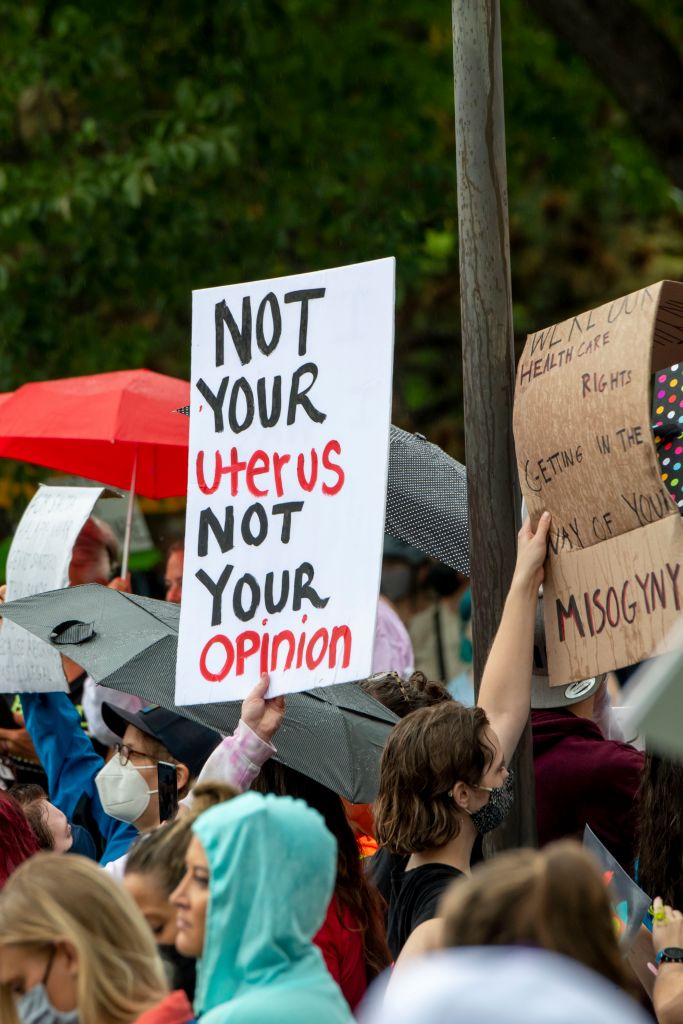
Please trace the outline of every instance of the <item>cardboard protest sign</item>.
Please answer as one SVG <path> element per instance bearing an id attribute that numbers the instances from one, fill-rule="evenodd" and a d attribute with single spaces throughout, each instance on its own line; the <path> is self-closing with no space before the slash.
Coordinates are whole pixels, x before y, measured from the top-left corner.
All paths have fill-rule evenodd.
<path id="1" fill-rule="evenodd" d="M 7 601 L 66 587 L 73 546 L 96 502 L 103 495 L 103 488 L 40 486 L 22 517 L 12 542 L 7 563 Z M 67 687 L 59 654 L 46 644 L 9 620 L 4 620 L 0 632 L 0 693 L 66 691 Z"/>
<path id="2" fill-rule="evenodd" d="M 177 704 L 227 701 L 245 696 L 265 670 L 271 674 L 270 695 L 352 680 L 370 673 L 381 563 L 389 440 L 393 345 L 394 259 L 386 259 L 333 270 L 200 291 L 193 293 L 191 424 L 183 589 L 176 680 Z"/>
<path id="3" fill-rule="evenodd" d="M 630 950 L 638 935 L 643 920 L 651 903 L 651 898 L 635 883 L 588 826 L 586 824 L 583 841 L 585 848 L 589 850 L 597 860 L 602 870 L 604 883 L 608 890 L 612 907 L 615 931 L 622 947 L 626 951 Z"/>
<path id="4" fill-rule="evenodd" d="M 680 613 L 683 594 L 683 526 L 677 509 L 661 479 L 649 418 L 650 373 L 672 365 L 683 348 L 683 284 L 662 282 L 528 336 L 518 367 L 513 421 L 519 478 L 533 526 L 545 508 L 553 514 L 544 588 L 545 625 L 550 685 L 561 685 L 642 660 L 662 644 Z"/>

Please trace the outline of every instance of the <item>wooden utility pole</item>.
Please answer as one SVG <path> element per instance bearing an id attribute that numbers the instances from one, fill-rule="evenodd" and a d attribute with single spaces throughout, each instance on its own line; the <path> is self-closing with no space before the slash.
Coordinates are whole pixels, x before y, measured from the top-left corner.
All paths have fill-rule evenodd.
<path id="1" fill-rule="evenodd" d="M 464 411 L 469 507 L 475 689 L 477 693 L 484 665 L 498 625 L 515 565 L 518 500 L 512 429 L 512 411 L 515 375 L 510 270 L 500 15 L 499 0 L 452 0 L 454 59 L 456 157 L 457 170 Z M 516 778 L 514 810 L 507 824 L 492 835 L 489 850 L 536 844 L 534 787 L 530 729 L 528 723 L 515 755 Z"/>

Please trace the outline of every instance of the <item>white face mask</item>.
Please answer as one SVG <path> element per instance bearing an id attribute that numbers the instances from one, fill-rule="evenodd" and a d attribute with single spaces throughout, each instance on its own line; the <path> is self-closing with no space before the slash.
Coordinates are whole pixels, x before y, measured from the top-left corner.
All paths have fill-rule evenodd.
<path id="1" fill-rule="evenodd" d="M 78 1024 L 79 1020 L 78 1010 L 66 1012 L 56 1010 L 49 1000 L 44 984 L 39 983 L 17 1000 L 16 1009 L 20 1024 Z"/>
<path id="2" fill-rule="evenodd" d="M 116 754 L 100 771 L 94 779 L 104 811 L 113 818 L 128 823 L 132 823 L 139 819 L 149 806 L 151 796 L 159 790 L 151 790 L 138 768 L 156 767 L 156 765 L 148 765 L 134 766 L 129 760 L 125 765 L 121 761 L 120 755 Z"/>

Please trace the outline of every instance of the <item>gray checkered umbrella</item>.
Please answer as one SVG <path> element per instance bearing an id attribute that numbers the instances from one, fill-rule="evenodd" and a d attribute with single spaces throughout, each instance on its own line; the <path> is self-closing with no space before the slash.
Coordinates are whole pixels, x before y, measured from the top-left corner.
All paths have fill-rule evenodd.
<path id="1" fill-rule="evenodd" d="M 2 605 L 1 613 L 86 669 L 95 681 L 113 689 L 133 694 L 151 704 L 156 704 L 225 734 L 233 731 L 240 719 L 241 701 L 176 707 L 174 699 L 179 606 L 90 584 L 28 597 Z M 276 737 L 277 759 L 354 802 L 371 802 L 376 796 L 380 756 L 388 733 L 398 718 L 354 682 L 287 695 L 285 719 Z"/>
<path id="2" fill-rule="evenodd" d="M 466 576 L 470 576 L 467 484 L 465 467 L 420 434 L 411 434 L 392 425 L 390 429 L 390 441 L 385 528 L 386 532 L 449 566 Z M 189 416 L 190 406 L 175 410 Z"/>
<path id="3" fill-rule="evenodd" d="M 468 519 L 467 484 L 465 467 L 419 434 L 411 434 L 391 425 L 385 529 L 387 533 L 415 547 L 465 575 L 470 576 Z"/>

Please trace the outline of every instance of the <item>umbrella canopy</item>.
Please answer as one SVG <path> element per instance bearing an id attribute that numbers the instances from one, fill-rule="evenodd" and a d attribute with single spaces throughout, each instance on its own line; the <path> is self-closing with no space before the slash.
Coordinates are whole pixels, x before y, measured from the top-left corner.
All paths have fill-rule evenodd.
<path id="1" fill-rule="evenodd" d="M 174 699 L 179 605 L 123 593 L 94 584 L 49 592 L 4 604 L 2 614 L 83 666 L 97 683 L 138 696 L 226 734 L 234 730 L 240 718 L 241 701 L 204 705 L 176 706 Z M 286 716 L 277 736 L 277 760 L 323 784 L 353 802 L 372 802 L 377 791 L 380 756 L 388 733 L 398 718 L 353 682 L 288 695 Z"/>
<path id="2" fill-rule="evenodd" d="M 188 422 L 172 412 L 189 398 L 189 382 L 141 369 L 26 384 L 7 396 L 0 396 L 3 414 L 0 429 L 0 456 L 29 462 L 100 481 L 111 486 L 129 489 L 135 469 L 135 491 L 147 497 L 158 498 L 185 495 L 187 487 Z"/>
<path id="3" fill-rule="evenodd" d="M 467 483 L 465 467 L 421 435 L 408 433 L 391 425 L 385 529 L 387 533 L 404 541 L 465 575 L 470 576 Z"/>

